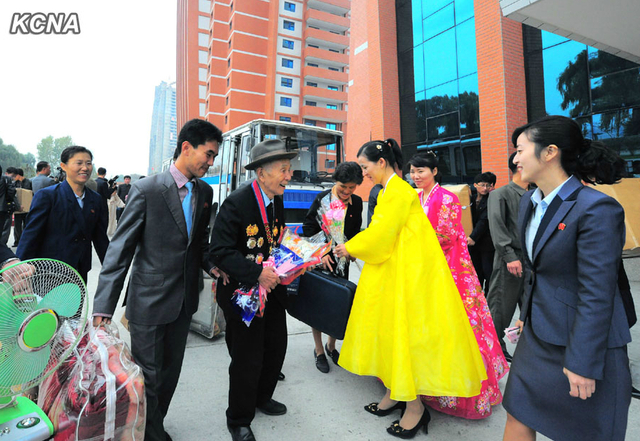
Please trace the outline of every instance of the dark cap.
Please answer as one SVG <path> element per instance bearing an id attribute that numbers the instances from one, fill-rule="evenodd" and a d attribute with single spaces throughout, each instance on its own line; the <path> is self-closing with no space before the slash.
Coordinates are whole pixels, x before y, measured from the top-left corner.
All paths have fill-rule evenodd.
<path id="1" fill-rule="evenodd" d="M 267 163 L 284 159 L 292 159 L 297 156 L 297 152 L 287 151 L 285 144 L 281 139 L 268 139 L 254 146 L 251 152 L 251 162 L 245 166 L 246 169 L 253 170 Z"/>

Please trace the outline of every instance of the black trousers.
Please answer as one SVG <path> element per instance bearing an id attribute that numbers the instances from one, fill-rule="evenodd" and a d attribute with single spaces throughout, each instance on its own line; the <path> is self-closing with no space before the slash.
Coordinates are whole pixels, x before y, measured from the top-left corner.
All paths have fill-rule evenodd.
<path id="1" fill-rule="evenodd" d="M 12 221 L 12 213 L 8 212 L 0 212 L 0 228 L 2 228 L 0 235 L 0 244 L 7 245 L 8 239 L 9 239 Z"/>
<path id="2" fill-rule="evenodd" d="M 186 313 L 183 308 L 175 322 L 163 325 L 141 325 L 129 321 L 132 354 L 135 362 L 142 368 L 144 376 L 147 404 L 147 415 L 145 435 L 145 441 L 166 441 L 163 422 L 166 415 L 179 379 L 182 366 L 191 319 Z"/>
<path id="3" fill-rule="evenodd" d="M 18 245 L 19 241 L 26 223 L 26 219 L 27 213 L 20 213 L 19 215 L 17 212 L 14 216 L 14 246 Z"/>
<path id="4" fill-rule="evenodd" d="M 231 359 L 229 370 L 229 406 L 226 412 L 227 424 L 231 426 L 245 426 L 250 425 L 255 415 L 256 406 L 266 403 L 271 399 L 278 381 L 278 375 L 281 370 L 286 352 L 287 340 L 286 314 L 283 306 L 273 296 L 266 305 L 263 317 L 253 319 L 249 327 L 242 322 L 238 314 L 225 308 L 226 330 L 225 338 Z"/>
<path id="5" fill-rule="evenodd" d="M 478 277 L 481 286 L 486 296 L 486 294 L 489 289 L 490 280 L 493 272 L 494 249 L 490 247 L 484 247 L 481 245 L 475 245 L 469 247 L 470 256 Z"/>

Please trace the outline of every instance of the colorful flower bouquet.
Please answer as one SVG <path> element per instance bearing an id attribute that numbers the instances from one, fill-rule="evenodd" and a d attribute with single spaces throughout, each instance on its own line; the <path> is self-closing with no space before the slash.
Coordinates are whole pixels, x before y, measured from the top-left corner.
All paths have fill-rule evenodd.
<path id="1" fill-rule="evenodd" d="M 344 244 L 346 240 L 344 233 L 344 225 L 347 207 L 339 198 L 331 199 L 332 194 L 331 192 L 322 198 L 317 217 L 318 222 L 324 232 L 334 245 Z M 337 271 L 344 276 L 347 262 L 345 257 L 337 259 L 336 265 Z"/>
<path id="2" fill-rule="evenodd" d="M 275 248 L 267 260 L 262 263 L 263 267 L 273 267 L 281 280 L 279 284 L 288 285 L 308 268 L 319 264 L 322 258 L 331 247 L 331 243 L 324 243 L 325 238 L 322 232 L 308 238 L 302 238 L 287 228 L 283 234 L 279 246 Z M 253 286 L 241 285 L 237 288 L 232 297 L 232 303 L 248 327 L 255 316 L 262 317 L 267 299 L 267 290 L 257 283 Z"/>

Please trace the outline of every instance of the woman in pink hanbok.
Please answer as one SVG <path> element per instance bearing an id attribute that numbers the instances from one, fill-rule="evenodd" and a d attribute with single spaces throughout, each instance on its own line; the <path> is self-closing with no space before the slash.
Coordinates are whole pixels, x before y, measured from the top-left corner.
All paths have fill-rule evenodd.
<path id="1" fill-rule="evenodd" d="M 411 177 L 419 191 L 421 204 L 435 231 L 460 294 L 472 328 L 476 337 L 487 372 L 488 379 L 483 382 L 480 395 L 468 398 L 441 396 L 422 396 L 423 402 L 433 408 L 444 413 L 469 419 L 482 419 L 492 414 L 492 406 L 502 403 L 502 395 L 497 382 L 507 373 L 509 368 L 501 349 L 487 303 L 470 258 L 465 234 L 461 221 L 461 206 L 457 196 L 439 185 L 436 181 L 438 160 L 434 152 L 418 153 L 409 161 Z"/>

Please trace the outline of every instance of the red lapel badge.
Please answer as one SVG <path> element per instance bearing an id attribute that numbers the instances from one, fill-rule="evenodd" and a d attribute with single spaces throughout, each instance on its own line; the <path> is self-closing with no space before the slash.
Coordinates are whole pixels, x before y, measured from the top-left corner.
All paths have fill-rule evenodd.
<path id="1" fill-rule="evenodd" d="M 91 213 L 94 214 L 95 214 L 95 210 L 93 209 L 91 209 Z"/>
<path id="2" fill-rule="evenodd" d="M 558 226 L 559 231 L 560 230 L 564 230 L 566 226 L 566 224 L 562 223 L 561 222 Z"/>
<path id="3" fill-rule="evenodd" d="M 205 202 L 204 207 L 205 209 L 209 207 L 209 206 L 208 202 Z"/>

